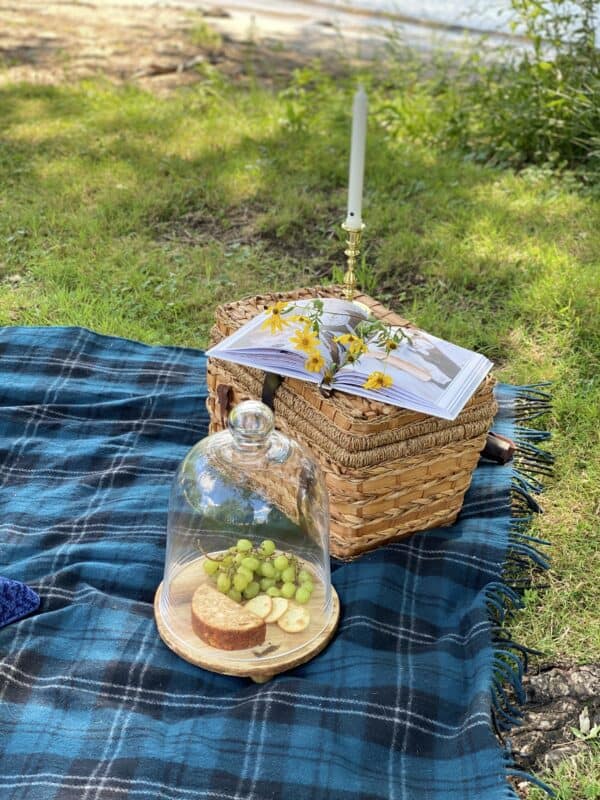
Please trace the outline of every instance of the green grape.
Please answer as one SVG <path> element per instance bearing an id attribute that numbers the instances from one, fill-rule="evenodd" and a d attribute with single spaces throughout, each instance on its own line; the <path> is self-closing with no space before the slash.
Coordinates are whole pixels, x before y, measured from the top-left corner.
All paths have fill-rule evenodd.
<path id="1" fill-rule="evenodd" d="M 217 579 L 217 587 L 221 592 L 226 593 L 230 590 L 231 586 L 231 581 L 228 575 L 224 573 L 220 573 Z"/>
<path id="2" fill-rule="evenodd" d="M 248 582 L 252 581 L 254 577 L 254 573 L 246 567 L 242 565 L 240 566 L 239 566 L 237 570 L 237 574 L 246 576 L 248 580 Z"/>
<path id="3" fill-rule="evenodd" d="M 281 595 L 285 598 L 293 598 L 296 592 L 296 587 L 294 583 L 290 582 L 285 582 L 281 588 Z"/>
<path id="4" fill-rule="evenodd" d="M 308 581 L 312 581 L 312 577 L 310 573 L 304 569 L 302 569 L 298 574 L 298 580 L 300 583 L 304 583 Z"/>
<path id="5" fill-rule="evenodd" d="M 233 558 L 230 556 L 225 556 L 221 561 L 221 565 L 226 568 L 232 565 L 233 563 Z"/>
<path id="6" fill-rule="evenodd" d="M 278 555 L 274 560 L 274 564 L 275 568 L 281 572 L 289 566 L 289 562 L 288 558 L 284 555 Z"/>
<path id="7" fill-rule="evenodd" d="M 281 579 L 285 582 L 295 583 L 296 578 L 296 571 L 294 566 L 290 566 L 282 571 L 281 575 Z"/>
<path id="8" fill-rule="evenodd" d="M 250 540 L 246 539 L 238 539 L 236 547 L 240 553 L 244 553 L 252 550 L 252 544 Z"/>
<path id="9" fill-rule="evenodd" d="M 310 598 L 310 592 L 302 586 L 296 590 L 295 595 L 295 600 L 301 604 L 305 604 L 309 602 Z"/>
<path id="10" fill-rule="evenodd" d="M 234 562 L 236 565 L 240 565 L 245 557 L 243 553 L 238 552 L 234 557 Z"/>
<path id="11" fill-rule="evenodd" d="M 260 591 L 260 587 L 258 582 L 252 581 L 246 588 L 243 593 L 244 597 L 249 600 L 258 595 Z"/>
<path id="12" fill-rule="evenodd" d="M 212 576 L 216 574 L 219 569 L 219 565 L 217 561 L 208 559 L 204 561 L 203 566 L 205 573 Z"/>
<path id="13" fill-rule="evenodd" d="M 301 588 L 306 589 L 309 593 L 311 595 L 314 589 L 314 584 L 310 581 L 306 581 L 301 584 Z"/>
<path id="14" fill-rule="evenodd" d="M 272 586 L 268 588 L 266 593 L 271 597 L 280 597 L 281 595 L 281 590 L 274 586 Z"/>
<path id="15" fill-rule="evenodd" d="M 271 587 L 275 585 L 275 583 L 274 579 L 264 577 L 260 582 L 260 587 L 262 591 L 266 591 Z"/>
<path id="16" fill-rule="evenodd" d="M 242 595 L 241 592 L 234 588 L 232 588 L 227 592 L 227 596 L 231 599 L 238 603 L 240 603 L 242 599 Z"/>
<path id="17" fill-rule="evenodd" d="M 281 571 L 279 570 L 274 570 L 273 575 L 273 579 L 277 582 L 281 580 Z"/>
<path id="18" fill-rule="evenodd" d="M 246 589 L 250 582 L 249 578 L 244 574 L 240 574 L 239 572 L 235 574 L 233 580 L 233 584 L 236 590 L 241 592 Z"/>
<path id="19" fill-rule="evenodd" d="M 275 543 L 271 540 L 265 540 L 261 543 L 261 547 L 264 553 L 268 556 L 273 554 L 275 550 Z"/>
<path id="20" fill-rule="evenodd" d="M 242 565 L 253 572 L 257 571 L 260 567 L 260 563 L 258 559 L 252 556 L 248 556 L 250 557 L 245 557 L 242 561 Z"/>
<path id="21" fill-rule="evenodd" d="M 260 573 L 266 578 L 273 578 L 275 573 L 275 569 L 272 563 L 267 561 L 260 564 Z"/>

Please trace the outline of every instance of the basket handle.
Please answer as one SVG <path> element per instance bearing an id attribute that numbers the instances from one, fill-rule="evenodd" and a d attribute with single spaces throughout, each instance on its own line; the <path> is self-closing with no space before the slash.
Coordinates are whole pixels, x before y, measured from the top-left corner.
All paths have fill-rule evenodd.
<path id="1" fill-rule="evenodd" d="M 232 407 L 233 393 L 233 386 L 221 383 L 216 386 L 216 395 L 219 418 L 220 428 L 226 428 L 228 423 L 228 416 Z M 266 372 L 263 384 L 261 398 L 262 402 L 266 405 L 274 412 L 274 403 L 275 393 L 285 378 L 274 373 Z"/>

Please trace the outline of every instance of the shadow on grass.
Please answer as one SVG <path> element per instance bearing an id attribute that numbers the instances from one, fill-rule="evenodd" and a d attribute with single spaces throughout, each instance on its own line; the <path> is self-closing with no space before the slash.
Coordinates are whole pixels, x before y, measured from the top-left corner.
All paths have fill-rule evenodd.
<path id="1" fill-rule="evenodd" d="M 17 65 L 25 64 L 32 65 L 47 63 L 52 60 L 64 45 L 64 41 L 58 37 L 53 39 L 35 39 L 30 43 L 16 44 L 12 46 L 0 46 L 0 64 Z"/>
<path id="2" fill-rule="evenodd" d="M 294 128 L 285 117 L 285 104 L 272 97 L 269 101 L 284 120 L 275 124 L 238 97 L 232 87 L 207 94 L 203 85 L 179 92 L 173 99 L 159 100 L 132 87 L 116 88 L 95 82 L 72 87 L 17 86 L 0 90 L 4 139 L 0 162 L 5 184 L 14 188 L 21 199 L 35 195 L 40 213 L 53 205 L 65 247 L 88 247 L 114 249 L 115 237 L 137 237 L 159 249 L 166 243 L 176 271 L 183 269 L 181 253 L 199 251 L 214 263 L 206 265 L 206 274 L 227 276 L 216 295 L 199 287 L 194 290 L 195 303 L 211 303 L 237 291 L 277 288 L 324 279 L 343 262 L 343 243 L 338 221 L 343 220 L 346 199 L 348 135 L 347 96 L 338 88 L 316 101 Z M 499 359 L 508 353 L 507 337 L 516 322 L 534 323 L 551 291 L 544 285 L 564 261 L 573 261 L 569 238 L 580 223 L 581 203 L 574 196 L 568 205 L 553 205 L 532 190 L 510 186 L 511 176 L 388 139 L 384 131 L 372 125 L 368 141 L 365 216 L 369 223 L 365 239 L 365 253 L 377 292 L 391 304 L 426 311 L 424 323 L 433 318 L 444 336 L 460 332 L 467 345 L 487 347 Z M 590 346 L 589 331 L 573 332 L 584 346 Z M 554 262 L 543 275 L 545 256 L 552 249 Z M 444 309 L 431 316 L 435 304 Z M 535 304 L 536 284 L 542 286 Z M 559 294 L 570 289 L 559 283 Z"/>

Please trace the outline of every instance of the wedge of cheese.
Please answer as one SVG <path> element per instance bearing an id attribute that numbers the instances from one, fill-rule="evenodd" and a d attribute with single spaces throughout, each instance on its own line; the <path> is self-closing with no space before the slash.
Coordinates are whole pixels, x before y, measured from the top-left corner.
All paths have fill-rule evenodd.
<path id="1" fill-rule="evenodd" d="M 213 647 L 224 650 L 239 650 L 263 644 L 266 634 L 266 623 L 258 616 L 237 603 L 208 584 L 203 584 L 193 594 L 191 612 L 193 630 L 203 641 Z"/>

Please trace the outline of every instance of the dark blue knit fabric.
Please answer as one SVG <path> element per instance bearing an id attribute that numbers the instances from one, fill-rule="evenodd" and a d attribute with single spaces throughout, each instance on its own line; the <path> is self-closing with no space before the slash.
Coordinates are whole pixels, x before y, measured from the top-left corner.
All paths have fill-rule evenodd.
<path id="1" fill-rule="evenodd" d="M 0 628 L 1 628 L 26 616 L 34 611 L 39 607 L 40 601 L 38 594 L 20 581 L 11 580 L 0 576 Z"/>

